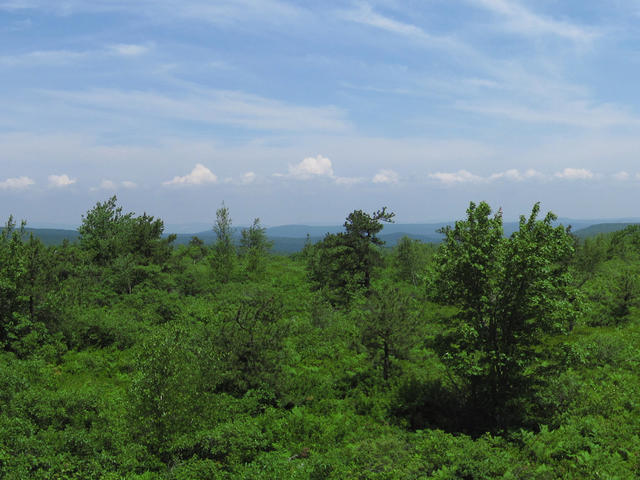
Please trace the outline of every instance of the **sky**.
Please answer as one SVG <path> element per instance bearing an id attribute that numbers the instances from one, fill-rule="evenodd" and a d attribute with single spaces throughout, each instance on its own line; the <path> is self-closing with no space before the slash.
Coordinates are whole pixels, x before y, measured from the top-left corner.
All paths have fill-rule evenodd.
<path id="1" fill-rule="evenodd" d="M 95 203 L 116 195 L 124 210 L 155 215 L 170 225 L 214 222 L 216 209 L 225 201 L 235 225 L 245 225 L 258 216 L 264 224 L 339 224 L 354 209 L 373 211 L 387 205 L 400 224 L 461 219 L 470 201 L 486 201 L 512 219 L 528 212 L 536 201 L 564 218 L 640 217 L 640 0 L 391 0 L 310 2 L 271 0 L 0 0 L 0 216 L 5 219 L 11 214 L 33 226 L 75 226 Z"/>

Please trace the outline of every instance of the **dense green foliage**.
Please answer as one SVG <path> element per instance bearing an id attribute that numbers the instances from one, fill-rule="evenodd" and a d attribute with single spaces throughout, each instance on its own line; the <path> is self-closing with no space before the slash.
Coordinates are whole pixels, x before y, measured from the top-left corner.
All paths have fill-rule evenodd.
<path id="1" fill-rule="evenodd" d="M 483 429 L 511 424 L 523 413 L 526 400 L 530 397 L 531 378 L 541 380 L 542 374 L 533 371 L 538 359 L 536 349 L 545 334 L 564 331 L 574 324 L 579 307 L 569 271 L 569 260 L 573 252 L 572 239 L 562 226 L 552 227 L 554 216 L 550 214 L 538 221 L 539 205 L 535 205 L 529 218 L 521 217 L 519 230 L 508 238 L 503 236 L 501 212 L 491 217 L 491 209 L 486 203 L 470 204 L 466 220 L 456 222 L 455 227 L 445 229 L 446 239 L 435 257 L 429 281 L 437 301 L 460 307 L 454 331 L 446 341 L 443 357 L 452 372 L 465 381 L 474 417 Z"/>
<path id="2" fill-rule="evenodd" d="M 277 479 L 512 479 L 637 478 L 640 473 L 640 348 L 640 228 L 636 226 L 583 241 L 575 239 L 549 215 L 540 219 L 538 205 L 521 221 L 519 230 L 505 238 L 500 212 L 494 216 L 486 203 L 470 204 L 466 218 L 445 231 L 445 241 L 438 247 L 405 238 L 394 248 L 385 248 L 377 234 L 392 215 L 384 209 L 370 214 L 357 210 L 348 215 L 343 233 L 331 234 L 295 256 L 274 256 L 259 220 L 243 232 L 240 246 L 231 241 L 231 214 L 224 204 L 217 212 L 213 229 L 218 241 L 209 247 L 195 237 L 188 245 L 173 245 L 172 238 L 163 238 L 163 221 L 122 211 L 115 197 L 99 203 L 84 216 L 77 243 L 46 247 L 9 219 L 0 236 L 0 478 L 15 479 Z"/>

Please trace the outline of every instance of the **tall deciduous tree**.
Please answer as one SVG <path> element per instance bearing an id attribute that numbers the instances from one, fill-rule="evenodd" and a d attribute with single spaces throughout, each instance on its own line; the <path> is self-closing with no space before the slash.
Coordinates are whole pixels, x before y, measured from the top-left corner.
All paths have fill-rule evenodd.
<path id="1" fill-rule="evenodd" d="M 483 202 L 478 205 L 471 203 L 467 211 L 467 219 L 443 230 L 445 239 L 435 258 L 435 268 L 430 282 L 437 300 L 459 307 L 457 327 L 443 358 L 460 378 L 466 379 L 473 404 L 487 414 L 496 427 L 504 426 L 509 408 L 528 391 L 531 378 L 529 369 L 536 359 L 535 348 L 544 333 L 556 331 L 573 322 L 576 312 L 567 259 L 573 252 L 573 242 L 566 228 L 551 224 L 557 218 L 549 212 L 543 220 L 538 220 L 539 204 L 534 206 L 528 219 L 521 215 L 519 229 L 509 238 L 503 237 L 502 216 L 500 211 L 492 217 L 489 205 Z"/>

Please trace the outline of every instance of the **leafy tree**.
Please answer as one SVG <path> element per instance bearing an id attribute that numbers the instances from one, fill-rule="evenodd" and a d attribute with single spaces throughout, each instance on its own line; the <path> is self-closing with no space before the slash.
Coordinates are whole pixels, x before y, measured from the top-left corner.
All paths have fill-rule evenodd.
<path id="1" fill-rule="evenodd" d="M 598 268 L 607 258 L 607 251 L 609 247 L 609 243 L 603 234 L 591 238 L 587 238 L 582 241 L 576 239 L 575 250 L 575 254 L 573 259 L 574 271 L 574 275 L 578 286 L 582 286 L 586 282 L 595 275 Z"/>
<path id="2" fill-rule="evenodd" d="M 24 232 L 24 221 L 18 230 L 11 215 L 4 227 L 0 232 L 0 346 L 7 348 L 12 340 L 16 340 L 16 333 L 28 319 L 29 303 L 24 287 L 27 280 L 27 274 L 26 261 L 24 257 L 24 246 L 22 240 L 22 236 Z"/>
<path id="3" fill-rule="evenodd" d="M 324 289 L 326 294 L 333 303 L 346 305 L 354 295 L 360 292 L 369 293 L 374 269 L 382 264 L 382 256 L 377 248 L 385 243 L 376 236 L 383 229 L 383 222 L 392 222 L 395 213 L 388 212 L 385 207 L 371 215 L 360 210 L 356 210 L 349 214 L 344 224 L 345 231 L 337 234 L 327 234 L 322 241 L 314 245 L 314 254 L 308 256 L 308 267 L 311 279 L 317 289 Z"/>
<path id="4" fill-rule="evenodd" d="M 513 403 L 528 392 L 531 382 L 531 368 L 536 358 L 535 348 L 544 334 L 560 330 L 574 321 L 576 310 L 567 259 L 573 252 L 572 239 L 564 227 L 551 225 L 556 218 L 551 212 L 542 220 L 538 220 L 539 204 L 535 204 L 529 217 L 520 216 L 519 230 L 509 238 L 504 238 L 501 211 L 491 217 L 491 207 L 483 201 L 478 205 L 471 203 L 467 211 L 467 219 L 443 230 L 445 239 L 435 258 L 435 265 L 430 285 L 437 300 L 459 307 L 458 322 L 443 359 L 469 387 L 472 403 L 482 411 L 487 412 L 494 427 L 505 427 L 510 405 L 512 414 L 518 412 Z"/>
<path id="5" fill-rule="evenodd" d="M 171 255 L 171 245 L 177 236 L 173 235 L 163 238 L 164 225 L 162 221 L 146 214 L 136 217 L 133 212 L 124 214 L 121 207 L 117 205 L 116 195 L 104 202 L 100 202 L 83 217 L 82 224 L 78 230 L 80 234 L 80 246 L 87 255 L 92 265 L 96 267 L 95 274 L 113 287 L 114 291 L 132 293 L 132 288 L 158 273 L 157 266 L 165 264 Z"/>
<path id="6" fill-rule="evenodd" d="M 630 261 L 637 261 L 640 257 L 640 225 L 633 224 L 612 234 L 608 251 L 608 258 L 618 257 Z"/>
<path id="7" fill-rule="evenodd" d="M 263 271 L 265 264 L 265 258 L 273 244 L 266 236 L 266 229 L 261 224 L 259 218 L 256 218 L 250 227 L 242 230 L 240 244 L 240 251 L 246 261 L 246 268 L 248 272 L 259 273 Z"/>
<path id="8" fill-rule="evenodd" d="M 398 278 L 411 284 L 416 286 L 420 283 L 420 279 L 426 267 L 428 256 L 428 246 L 417 240 L 413 240 L 404 235 L 399 241 L 395 248 L 393 262 L 396 272 Z"/>
<path id="9" fill-rule="evenodd" d="M 135 422 L 136 436 L 158 456 L 167 462 L 173 439 L 188 432 L 197 431 L 208 415 L 214 414 L 215 409 L 210 408 L 210 395 L 216 388 L 219 382 L 219 363 L 211 343 L 211 336 L 203 325 L 192 325 L 188 327 L 181 324 L 171 325 L 146 338 L 139 348 L 136 364 L 138 374 L 131 384 L 130 393 L 133 408 L 129 415 Z"/>
<path id="10" fill-rule="evenodd" d="M 136 256 L 136 263 L 145 265 L 154 264 L 160 265 L 166 263 L 171 254 L 171 243 L 175 241 L 176 235 L 172 234 L 163 239 L 164 225 L 163 221 L 143 213 L 143 216 L 133 217 L 127 227 L 126 251 Z"/>
<path id="11" fill-rule="evenodd" d="M 633 271 L 626 269 L 614 277 L 615 281 L 615 294 L 612 309 L 613 316 L 617 319 L 625 318 L 630 314 L 632 307 L 636 307 L 638 303 L 638 297 L 640 292 L 637 269 Z"/>
<path id="12" fill-rule="evenodd" d="M 283 349 L 289 328 L 288 322 L 283 316 L 283 307 L 281 299 L 276 295 L 269 295 L 265 292 L 260 291 L 243 298 L 232 306 L 233 310 L 224 314 L 218 332 L 216 341 L 225 363 L 225 391 L 237 395 L 241 395 L 251 388 L 273 388 L 281 371 L 284 367 L 284 353 Z"/>
<path id="13" fill-rule="evenodd" d="M 207 252 L 207 248 L 203 240 L 196 236 L 193 236 L 189 242 L 188 247 L 189 245 L 189 255 L 193 260 L 194 264 L 200 261 L 205 257 Z"/>
<path id="14" fill-rule="evenodd" d="M 36 308 L 39 298 L 42 293 L 39 287 L 40 279 L 45 268 L 45 247 L 39 239 L 30 234 L 28 242 L 24 245 L 25 261 L 25 267 L 26 293 L 28 297 L 29 309 L 29 317 L 32 322 L 35 320 Z"/>
<path id="15" fill-rule="evenodd" d="M 370 215 L 360 210 L 356 210 L 349 214 L 344 224 L 346 232 L 344 236 L 347 244 L 351 249 L 356 260 L 356 267 L 362 274 L 362 285 L 364 289 L 368 291 L 371 285 L 372 274 L 375 266 L 381 262 L 381 255 L 375 247 L 383 245 L 384 241 L 380 240 L 376 235 L 383 229 L 383 222 L 392 222 L 395 214 L 387 211 L 385 206 L 382 210 L 377 211 Z"/>
<path id="16" fill-rule="evenodd" d="M 82 223 L 78 230 L 80 237 L 80 245 L 89 255 L 92 262 L 100 266 L 106 266 L 124 251 L 126 240 L 124 234 L 127 225 L 133 217 L 133 213 L 123 214 L 122 207 L 117 205 L 117 198 L 115 195 L 104 202 L 98 202 L 82 219 Z"/>
<path id="17" fill-rule="evenodd" d="M 632 262 L 616 257 L 601 264 L 591 278 L 585 282 L 581 289 L 589 302 L 588 308 L 585 317 L 586 323 L 591 326 L 601 325 L 615 325 L 628 318 L 638 307 L 640 303 L 640 283 L 638 279 L 640 272 L 640 266 L 638 262 Z"/>
<path id="18" fill-rule="evenodd" d="M 213 228 L 217 238 L 216 242 L 213 247 L 212 262 L 212 267 L 216 278 L 220 281 L 224 283 L 228 282 L 232 277 L 236 262 L 236 250 L 233 239 L 233 233 L 232 222 L 228 207 L 223 203 L 221 207 L 216 210 L 216 221 Z"/>
<path id="19" fill-rule="evenodd" d="M 381 281 L 373 287 L 372 292 L 367 300 L 362 327 L 363 344 L 367 347 L 374 362 L 381 366 L 384 382 L 388 381 L 391 375 L 394 358 L 406 358 L 414 340 L 414 333 L 416 325 L 415 311 L 411 307 L 412 299 L 399 285 L 395 285 L 389 281 Z"/>

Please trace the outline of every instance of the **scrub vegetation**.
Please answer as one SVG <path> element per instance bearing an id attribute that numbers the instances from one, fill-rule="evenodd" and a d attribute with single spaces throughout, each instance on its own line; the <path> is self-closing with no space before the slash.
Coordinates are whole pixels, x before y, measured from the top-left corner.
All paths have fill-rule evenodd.
<path id="1" fill-rule="evenodd" d="M 471 203 L 463 219 L 444 230 L 444 240 L 439 246 L 404 238 L 393 248 L 385 247 L 377 234 L 395 216 L 385 208 L 369 213 L 357 209 L 347 215 L 343 232 L 330 234 L 295 255 L 274 255 L 259 218 L 235 241 L 231 211 L 224 205 L 217 209 L 212 227 L 218 240 L 211 246 L 194 237 L 188 245 L 174 245 L 161 220 L 124 211 L 114 196 L 85 213 L 77 242 L 46 246 L 10 218 L 0 234 L 0 477 L 7 479 L 497 479 L 626 479 L 640 476 L 640 311 L 640 226 L 581 240 L 534 205 L 511 236 L 504 235 L 502 216 L 485 203 Z"/>

